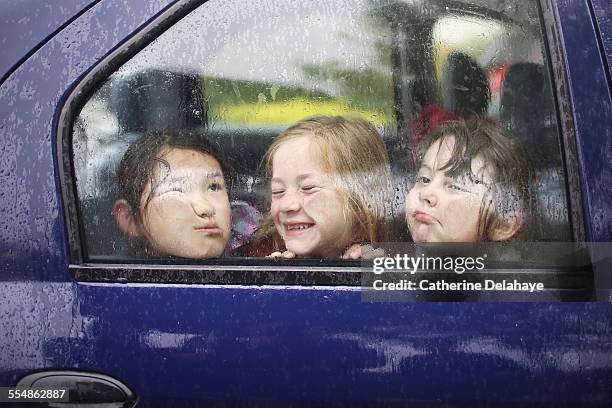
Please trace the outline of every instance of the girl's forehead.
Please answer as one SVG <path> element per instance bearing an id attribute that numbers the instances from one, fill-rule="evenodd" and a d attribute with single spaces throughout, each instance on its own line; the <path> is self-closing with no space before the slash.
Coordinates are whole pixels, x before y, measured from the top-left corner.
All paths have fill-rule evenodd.
<path id="1" fill-rule="evenodd" d="M 439 139 L 435 140 L 428 148 L 425 153 L 423 160 L 424 164 L 426 161 L 430 166 L 433 162 L 437 164 L 436 168 L 443 167 L 452 157 L 452 153 L 454 148 L 455 142 L 454 136 L 450 135 Z"/>
<path id="2" fill-rule="evenodd" d="M 311 179 L 326 179 L 334 173 L 327 170 L 322 162 L 320 150 L 317 147 L 317 143 L 308 137 L 298 137 L 281 143 L 272 158 L 272 182 L 283 181 Z"/>
<path id="3" fill-rule="evenodd" d="M 420 167 L 427 167 L 434 171 L 448 171 L 447 165 L 452 162 L 462 159 L 453 156 L 455 145 L 455 137 L 452 135 L 448 135 L 437 140 L 430 145 L 425 154 Z M 471 173 L 482 178 L 491 178 L 491 169 L 487 165 L 482 155 L 477 155 L 471 159 L 470 166 Z"/>
<path id="4" fill-rule="evenodd" d="M 310 135 L 305 134 L 295 136 L 281 142 L 278 147 L 274 155 L 274 156 L 286 154 L 292 155 L 292 151 L 296 149 L 303 151 L 310 151 L 315 145 Z"/>
<path id="5" fill-rule="evenodd" d="M 283 166 L 289 166 L 297 168 L 307 166 L 318 166 L 318 151 L 317 146 L 309 136 L 299 136 L 282 142 L 275 151 L 272 158 L 274 167 Z"/>
<path id="6" fill-rule="evenodd" d="M 192 149 L 171 147 L 171 148 L 163 149 L 157 157 L 163 161 L 159 167 L 165 167 L 162 163 L 165 162 L 170 166 L 170 170 L 189 169 L 197 170 L 204 169 L 221 169 L 219 162 L 212 155 Z"/>
<path id="7" fill-rule="evenodd" d="M 433 171 L 439 171 L 445 167 L 452 159 L 452 154 L 454 146 L 454 137 L 448 136 L 434 141 L 427 149 L 421 161 L 421 168 L 427 168 Z"/>

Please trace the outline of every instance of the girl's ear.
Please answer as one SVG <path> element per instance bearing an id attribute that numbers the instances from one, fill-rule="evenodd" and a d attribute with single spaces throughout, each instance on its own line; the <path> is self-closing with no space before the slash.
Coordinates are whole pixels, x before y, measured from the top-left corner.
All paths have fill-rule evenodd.
<path id="1" fill-rule="evenodd" d="M 512 213 L 505 215 L 504 219 L 500 219 L 496 221 L 491 230 L 489 236 L 489 240 L 494 241 L 505 241 L 509 240 L 515 236 L 523 225 L 523 221 L 522 217 L 519 213 L 513 212 Z"/>
<path id="2" fill-rule="evenodd" d="M 113 213 L 116 223 L 120 230 L 130 238 L 135 238 L 140 236 L 140 231 L 139 224 L 133 212 L 131 207 L 128 202 L 124 199 L 118 199 L 115 203 L 113 207 Z"/>

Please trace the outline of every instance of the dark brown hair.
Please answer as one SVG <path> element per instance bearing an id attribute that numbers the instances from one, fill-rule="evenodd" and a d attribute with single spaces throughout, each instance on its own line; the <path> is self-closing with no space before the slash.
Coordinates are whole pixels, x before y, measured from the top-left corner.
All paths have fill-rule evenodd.
<path id="1" fill-rule="evenodd" d="M 481 158 L 492 179 L 490 194 L 486 194 L 480 209 L 478 234 L 481 241 L 488 240 L 492 230 L 498 222 L 506 219 L 511 213 L 520 214 L 522 225 L 528 225 L 530 220 L 533 195 L 531 187 L 532 173 L 530 168 L 524 158 L 525 154 L 512 136 L 496 125 L 486 120 L 478 118 L 445 122 L 425 138 L 420 148 L 420 156 L 421 160 L 428 149 L 437 141 L 441 141 L 448 137 L 454 137 L 454 142 L 450 159 L 441 169 L 452 178 L 462 175 L 475 176 L 472 172 L 472 161 L 477 157 Z"/>

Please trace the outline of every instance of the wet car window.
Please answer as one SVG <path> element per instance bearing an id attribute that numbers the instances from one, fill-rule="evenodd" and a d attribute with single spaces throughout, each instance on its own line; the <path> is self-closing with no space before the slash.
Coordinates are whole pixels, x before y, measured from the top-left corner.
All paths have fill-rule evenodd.
<path id="1" fill-rule="evenodd" d="M 211 0 L 187 15 L 102 81 L 80 109 L 73 125 L 73 158 L 86 259 L 90 261 L 119 261 L 166 254 L 204 259 L 240 255 L 239 249 L 256 239 L 256 229 L 266 224 L 272 198 L 262 159 L 272 142 L 281 132 L 297 122 L 313 116 L 338 116 L 363 119 L 379 133 L 389 158 L 388 187 L 389 241 L 402 242 L 412 240 L 406 224 L 406 196 L 416 182 L 423 140 L 445 122 L 476 117 L 503 129 L 522 150 L 532 173 L 534 223 L 525 239 L 544 241 L 566 241 L 571 239 L 558 125 L 545 46 L 536 1 L 414 1 L 342 0 L 252 2 L 240 0 L 220 1 Z M 123 172 L 123 177 L 141 186 L 130 207 L 117 206 L 121 188 L 117 175 L 128 148 L 146 135 L 162 135 L 169 129 L 173 134 L 190 135 L 207 140 L 212 150 L 201 151 L 187 148 L 166 149 L 163 160 L 135 160 L 133 168 L 147 167 L 137 175 Z M 187 236 L 193 226 L 182 226 L 179 212 L 164 212 L 170 195 L 198 190 L 215 197 L 215 221 L 196 226 L 202 240 L 197 246 L 216 249 L 195 256 L 188 252 L 170 252 L 159 237 Z M 153 207 L 152 213 L 134 212 L 133 217 L 120 218 L 133 207 L 144 203 Z M 160 179 L 184 180 L 167 187 Z M 187 240 L 172 243 L 184 250 Z M 217 174 L 217 182 L 210 184 L 210 174 Z M 208 171 L 196 177 L 196 169 Z M 180 174 L 181 165 L 189 176 Z"/>

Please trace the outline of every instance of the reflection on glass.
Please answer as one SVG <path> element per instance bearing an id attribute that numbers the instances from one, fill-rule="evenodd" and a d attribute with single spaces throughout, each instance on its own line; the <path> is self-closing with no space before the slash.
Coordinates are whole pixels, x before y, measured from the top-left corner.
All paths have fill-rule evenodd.
<path id="1" fill-rule="evenodd" d="M 535 175 L 534 185 L 539 216 L 537 240 L 562 240 L 570 237 L 557 123 L 536 1 L 473 0 L 469 1 L 309 0 L 276 0 L 262 4 L 244 0 L 210 0 L 171 27 L 104 81 L 85 104 L 75 122 L 73 139 L 78 193 L 89 258 L 94 259 L 121 259 L 126 251 L 110 211 L 117 196 L 116 167 L 127 147 L 145 131 L 173 128 L 203 132 L 219 148 L 233 170 L 234 187 L 230 195 L 233 213 L 232 247 L 247 241 L 270 208 L 269 189 L 262 174 L 261 159 L 274 138 L 291 124 L 315 115 L 358 117 L 373 123 L 383 138 L 391 163 L 390 183 L 393 187 L 391 240 L 404 241 L 411 239 L 405 225 L 404 198 L 415 182 L 420 144 L 426 134 L 448 120 L 481 116 L 507 130 L 523 146 Z"/>

